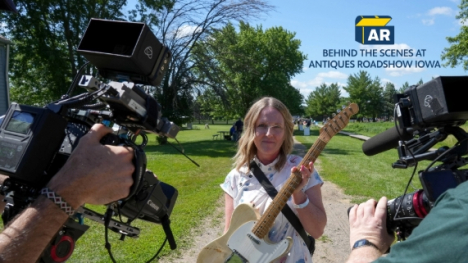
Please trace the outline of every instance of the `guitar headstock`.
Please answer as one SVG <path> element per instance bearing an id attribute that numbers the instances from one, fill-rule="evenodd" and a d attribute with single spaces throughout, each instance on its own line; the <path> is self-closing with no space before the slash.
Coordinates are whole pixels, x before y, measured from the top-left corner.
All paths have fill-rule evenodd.
<path id="1" fill-rule="evenodd" d="M 347 106 L 342 106 L 342 110 L 338 110 L 338 114 L 334 114 L 334 117 L 326 122 L 320 130 L 320 137 L 323 141 L 327 142 L 336 134 L 347 126 L 352 115 L 358 114 L 359 108 L 356 103 L 351 103 Z"/>

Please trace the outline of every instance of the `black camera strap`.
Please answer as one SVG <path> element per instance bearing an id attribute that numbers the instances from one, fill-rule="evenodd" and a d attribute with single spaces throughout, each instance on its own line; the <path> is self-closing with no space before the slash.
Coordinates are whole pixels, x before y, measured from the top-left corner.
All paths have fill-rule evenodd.
<path id="1" fill-rule="evenodd" d="M 281 209 L 283 214 L 302 238 L 307 246 L 311 255 L 313 255 L 315 248 L 315 239 L 308 235 L 305 231 L 299 219 L 296 215 L 287 204 Z M 273 200 L 278 193 L 271 183 L 260 169 L 255 161 L 251 161 L 250 166 L 250 170 L 261 184 L 266 191 Z"/>

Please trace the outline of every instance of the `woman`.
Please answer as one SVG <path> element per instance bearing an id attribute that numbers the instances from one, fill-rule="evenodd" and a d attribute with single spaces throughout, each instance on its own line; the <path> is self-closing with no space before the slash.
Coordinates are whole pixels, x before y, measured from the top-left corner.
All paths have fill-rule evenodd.
<path id="1" fill-rule="evenodd" d="M 238 151 L 234 158 L 234 169 L 229 173 L 221 186 L 225 193 L 225 232 L 228 231 L 234 209 L 241 203 L 252 203 L 262 215 L 272 200 L 255 177 L 248 169 L 248 164 L 254 159 L 275 188 L 279 191 L 303 158 L 290 154 L 294 145 L 293 132 L 294 126 L 291 115 L 285 105 L 277 99 L 270 97 L 265 97 L 253 104 L 246 115 L 244 122 L 244 133 L 238 144 Z M 302 177 L 302 182 L 295 190 L 287 203 L 299 218 L 306 232 L 316 239 L 322 235 L 326 224 L 326 215 L 322 200 L 320 188 L 323 182 L 310 162 L 309 168 L 302 166 L 300 170 Z M 309 251 L 302 239 L 296 232 L 281 212 L 276 219 L 274 225 L 267 236 L 275 243 L 289 236 L 293 238 L 293 245 L 287 257 L 280 260 L 280 262 L 294 263 L 301 262 L 312 262 Z"/>

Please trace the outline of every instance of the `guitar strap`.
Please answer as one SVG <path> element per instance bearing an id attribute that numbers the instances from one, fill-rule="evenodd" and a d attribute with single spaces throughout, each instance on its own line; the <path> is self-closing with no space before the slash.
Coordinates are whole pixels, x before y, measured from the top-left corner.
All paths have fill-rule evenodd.
<path id="1" fill-rule="evenodd" d="M 302 238 L 307 246 L 309 250 L 311 256 L 313 255 L 315 248 L 315 239 L 308 235 L 305 231 L 299 219 L 296 215 L 287 204 L 281 209 L 283 214 Z M 273 200 L 278 193 L 271 183 L 260 169 L 255 161 L 250 162 L 250 169 L 254 175 L 261 184 Z"/>

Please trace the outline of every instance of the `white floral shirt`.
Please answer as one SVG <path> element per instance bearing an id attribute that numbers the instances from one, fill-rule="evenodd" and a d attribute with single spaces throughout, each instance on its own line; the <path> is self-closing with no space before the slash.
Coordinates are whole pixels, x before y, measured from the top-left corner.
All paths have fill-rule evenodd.
<path id="1" fill-rule="evenodd" d="M 267 207 L 271 204 L 272 200 L 268 194 L 252 173 L 247 173 L 247 165 L 238 170 L 234 169 L 227 175 L 225 181 L 220 187 L 233 198 L 234 204 L 234 208 L 243 203 L 252 203 L 259 211 L 262 215 Z M 274 224 L 268 235 L 269 239 L 275 243 L 289 236 L 293 238 L 293 245 L 287 257 L 282 258 L 277 262 L 286 263 L 311 263 L 312 261 L 309 251 L 305 243 L 299 234 L 294 229 L 281 212 L 276 219 Z M 279 192 L 291 173 L 291 168 L 298 166 L 302 159 L 301 157 L 294 155 L 288 155 L 287 162 L 281 171 L 276 171 L 274 166 L 278 159 L 269 165 L 264 165 L 257 161 L 261 169 L 271 183 Z M 315 169 L 314 170 L 310 180 L 304 188 L 304 191 L 318 184 L 322 185 L 324 183 Z M 289 198 L 287 203 L 297 216 L 297 210 L 293 207 L 292 198 Z"/>

